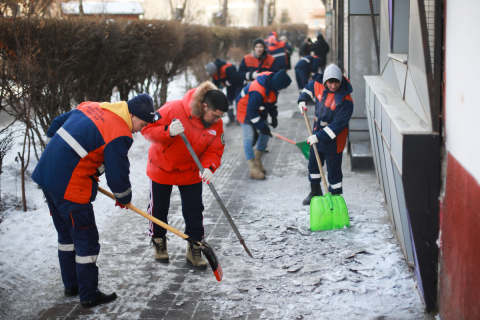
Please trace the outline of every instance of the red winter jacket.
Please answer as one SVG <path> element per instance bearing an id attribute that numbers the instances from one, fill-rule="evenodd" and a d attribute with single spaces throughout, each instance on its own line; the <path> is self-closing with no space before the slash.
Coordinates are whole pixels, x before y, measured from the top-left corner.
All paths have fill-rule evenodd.
<path id="1" fill-rule="evenodd" d="M 156 112 L 157 121 L 146 126 L 141 132 L 144 137 L 152 143 L 149 149 L 147 172 L 148 177 L 157 183 L 171 185 L 188 185 L 200 182 L 199 170 L 182 139 L 179 135 L 171 137 L 169 127 L 173 119 L 180 120 L 185 128 L 184 132 L 204 168 L 208 168 L 214 173 L 221 164 L 221 159 L 224 149 L 224 139 L 223 124 L 221 120 L 213 124 L 209 128 L 205 128 L 200 119 L 203 99 L 207 91 L 217 89 L 211 82 L 206 81 L 198 87 L 187 92 L 183 99 L 168 102 Z"/>

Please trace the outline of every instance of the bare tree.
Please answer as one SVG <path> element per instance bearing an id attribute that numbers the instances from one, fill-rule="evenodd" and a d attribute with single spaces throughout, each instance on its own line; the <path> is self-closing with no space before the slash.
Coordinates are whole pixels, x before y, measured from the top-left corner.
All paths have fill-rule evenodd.
<path id="1" fill-rule="evenodd" d="M 273 22 L 276 14 L 276 0 L 269 0 L 267 4 L 267 8 L 268 12 L 267 11 L 267 16 L 268 22 L 267 20 L 267 25 L 272 25 Z"/>
<path id="2" fill-rule="evenodd" d="M 186 12 L 188 1 L 189 0 L 181 0 L 177 1 L 173 0 L 169 0 L 170 3 L 171 13 L 174 20 L 181 21 L 183 20 Z"/>
<path id="3" fill-rule="evenodd" d="M 257 26 L 263 26 L 263 20 L 264 12 L 265 0 L 256 0 L 257 6 Z"/>
<path id="4" fill-rule="evenodd" d="M 83 0 L 79 0 L 79 16 L 82 17 L 84 16 L 83 4 Z"/>
<path id="5" fill-rule="evenodd" d="M 1 175 L 3 172 L 2 168 L 3 164 L 3 160 L 4 158 L 14 145 L 14 140 L 15 136 L 14 131 L 13 131 L 8 127 L 5 128 L 1 130 L 0 131 L 0 203 L 1 201 Z"/>
<path id="6" fill-rule="evenodd" d="M 26 196 L 25 176 L 27 168 L 29 164 L 30 158 L 30 150 L 31 142 L 30 131 L 28 127 L 26 127 L 25 130 L 22 153 L 18 152 L 18 156 L 20 160 L 21 166 L 21 173 L 22 193 L 22 197 L 23 211 L 25 212 L 27 211 Z M 28 142 L 28 146 L 27 148 L 27 144 Z"/>
<path id="7" fill-rule="evenodd" d="M 223 7 L 222 15 L 221 20 L 221 26 L 227 26 L 227 22 L 228 8 L 228 0 L 224 0 Z"/>

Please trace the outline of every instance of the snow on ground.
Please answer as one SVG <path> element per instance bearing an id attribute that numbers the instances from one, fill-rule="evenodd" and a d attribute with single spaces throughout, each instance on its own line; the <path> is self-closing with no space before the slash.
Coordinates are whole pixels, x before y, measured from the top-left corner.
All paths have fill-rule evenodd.
<path id="1" fill-rule="evenodd" d="M 309 232 L 309 208 L 301 205 L 301 201 L 308 193 L 306 162 L 300 152 L 292 151 L 295 147 L 278 139 L 272 139 L 264 162 L 269 174 L 266 181 L 255 181 L 249 178 L 242 147 L 241 129 L 228 129 L 226 149 L 222 166 L 213 181 L 226 204 L 235 208 L 231 213 L 255 259 L 248 258 L 232 231 L 225 240 L 212 232 L 213 226 L 219 222 L 210 215 L 205 216 L 206 236 L 213 244 L 224 270 L 224 280 L 218 283 L 209 270 L 205 272 L 187 272 L 181 290 L 188 292 L 202 292 L 202 298 L 207 306 L 213 310 L 212 319 L 242 318 L 256 319 L 427 319 L 411 271 L 407 266 L 391 225 L 374 172 L 360 173 L 349 172 L 347 162 L 344 166 L 344 195 L 353 225 L 348 229 L 320 232 Z M 31 180 L 27 180 L 28 212 L 23 212 L 16 198 L 21 196 L 19 176 L 15 156 L 22 146 L 19 141 L 5 159 L 2 177 L 2 198 L 8 205 L 0 225 L 0 318 L 34 318 L 40 310 L 62 303 L 78 303 L 76 298 L 63 299 L 57 253 L 57 236 L 41 191 Z M 152 262 L 152 249 L 145 247 L 147 223 L 144 218 L 114 206 L 112 201 L 99 193 L 94 204 L 102 249 L 99 258 L 101 289 L 106 291 L 119 290 L 121 284 L 115 274 L 123 272 L 122 281 L 136 285 L 134 290 L 148 290 L 141 287 L 145 280 L 135 277 L 143 266 L 152 268 L 151 272 L 161 278 L 153 293 L 160 294 L 178 272 L 175 263 L 164 266 Z M 133 203 L 145 211 L 149 198 L 149 181 L 145 174 L 149 143 L 136 133 L 130 154 Z M 277 131 L 296 141 L 306 140 L 298 135 L 303 119 L 292 119 L 291 102 L 295 100 L 296 90 L 293 85 L 283 94 L 288 103 L 279 103 L 280 126 L 290 126 L 287 132 Z M 186 246 L 183 240 L 170 233 L 169 248 L 173 259 L 182 257 Z M 150 308 L 140 301 L 123 297 L 113 303 L 132 309 L 144 310 Z M 218 206 L 206 186 L 204 192 L 205 212 L 219 211 Z M 183 220 L 178 206 L 171 210 L 169 223 L 183 230 Z M 181 79 L 171 85 L 170 99 L 181 98 L 185 90 Z M 172 203 L 179 202 L 178 191 L 174 188 Z M 33 156 L 28 171 L 32 172 L 37 162 Z M 93 318 L 109 318 L 107 314 L 97 314 L 93 311 Z M 139 318 L 139 313 L 132 312 L 125 318 Z M 105 179 L 101 179 L 101 186 L 106 187 Z M 183 301 L 176 304 L 180 309 Z"/>

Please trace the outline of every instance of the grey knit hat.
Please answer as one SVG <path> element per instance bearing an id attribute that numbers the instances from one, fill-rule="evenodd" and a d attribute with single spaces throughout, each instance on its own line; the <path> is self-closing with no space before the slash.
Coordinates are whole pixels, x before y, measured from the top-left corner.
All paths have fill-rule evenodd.
<path id="1" fill-rule="evenodd" d="M 334 64 L 330 64 L 325 70 L 323 76 L 323 85 L 325 85 L 326 81 L 330 79 L 337 79 L 341 83 L 343 79 L 343 76 L 341 71 L 339 67 Z"/>
<path id="2" fill-rule="evenodd" d="M 206 71 L 208 75 L 213 75 L 216 71 L 217 73 L 217 68 L 215 64 L 216 63 L 211 62 L 209 63 L 208 63 L 206 67 Z"/>

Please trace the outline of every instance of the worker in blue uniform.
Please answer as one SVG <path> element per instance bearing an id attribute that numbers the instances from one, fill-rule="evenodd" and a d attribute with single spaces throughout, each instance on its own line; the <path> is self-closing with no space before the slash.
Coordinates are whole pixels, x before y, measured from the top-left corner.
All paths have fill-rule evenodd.
<path id="1" fill-rule="evenodd" d="M 300 59 L 297 63 L 295 67 L 295 74 L 298 88 L 301 93 L 307 84 L 313 72 L 313 74 L 318 72 L 320 60 L 317 56 L 306 55 Z"/>
<path id="2" fill-rule="evenodd" d="M 326 162 L 328 174 L 329 190 L 332 194 L 343 194 L 343 188 L 342 184 L 343 176 L 341 167 L 343 153 L 348 135 L 348 124 L 353 112 L 353 101 L 351 97 L 353 90 L 351 85 L 347 78 L 342 75 L 341 71 L 336 65 L 332 64 L 326 68 L 323 74 L 318 73 L 313 76 L 313 80 L 309 82 L 299 97 L 298 102 L 298 107 L 302 114 L 307 110 L 307 103 L 311 101 L 315 98 L 315 109 L 314 128 L 311 136 L 308 137 L 307 142 L 312 146 L 316 143 L 319 153 L 322 166 Z M 303 201 L 303 205 L 309 205 L 312 197 L 323 195 L 320 185 L 321 179 L 321 175 L 315 155 L 311 147 L 308 167 L 311 190 L 309 194 Z"/>

